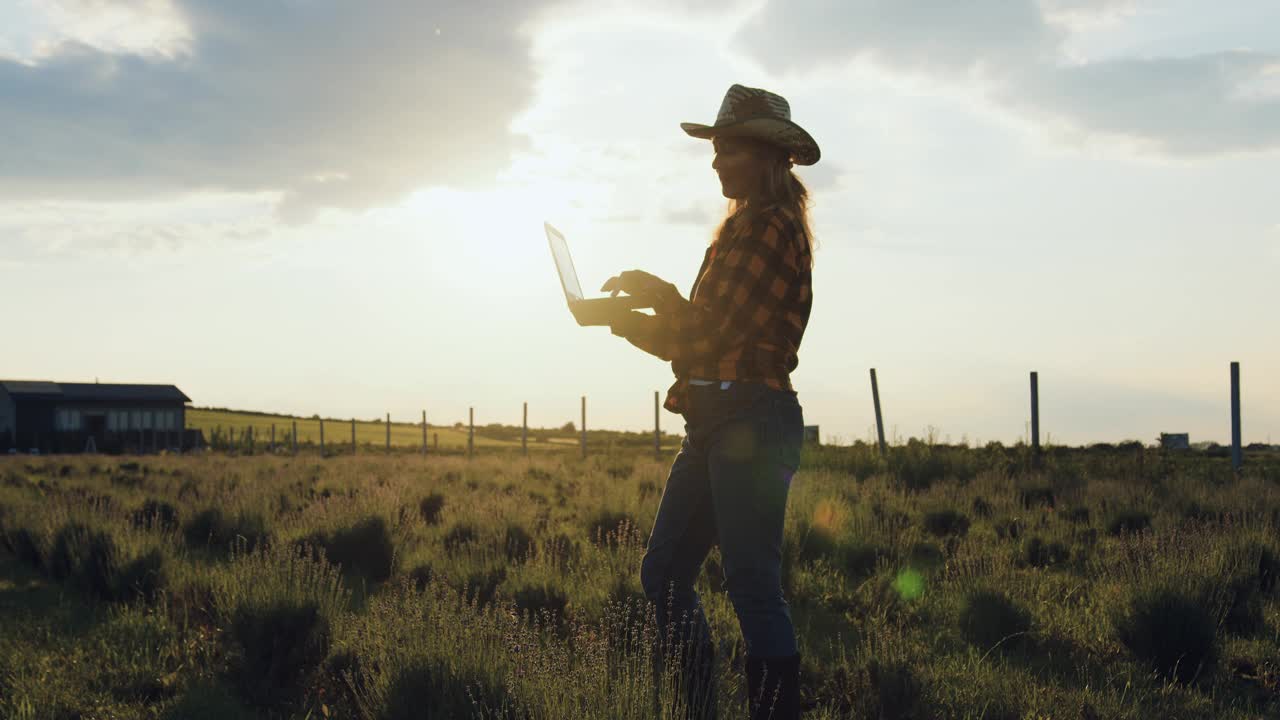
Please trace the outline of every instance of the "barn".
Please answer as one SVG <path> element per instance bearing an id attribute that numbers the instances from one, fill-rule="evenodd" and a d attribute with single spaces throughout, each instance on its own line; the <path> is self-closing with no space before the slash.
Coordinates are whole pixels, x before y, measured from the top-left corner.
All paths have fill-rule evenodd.
<path id="1" fill-rule="evenodd" d="M 184 433 L 186 404 L 191 400 L 174 385 L 87 383 L 65 383 L 25 380 L 0 380 L 0 446 L 10 452 L 82 452 L 86 450 L 110 452 L 140 452 L 191 447 L 190 433 Z"/>

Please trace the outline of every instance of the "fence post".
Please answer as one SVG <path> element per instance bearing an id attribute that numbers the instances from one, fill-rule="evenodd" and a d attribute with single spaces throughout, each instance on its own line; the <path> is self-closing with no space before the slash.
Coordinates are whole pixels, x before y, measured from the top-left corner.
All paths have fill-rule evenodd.
<path id="1" fill-rule="evenodd" d="M 269 450 L 270 454 L 274 455 L 276 448 L 276 426 L 274 422 L 271 425 L 270 445 Z"/>
<path id="2" fill-rule="evenodd" d="M 875 368 L 870 368 L 870 375 L 877 429 L 878 441 L 880 453 L 882 457 L 887 457 L 887 452 L 881 406 L 878 390 L 878 385 L 876 372 Z"/>
<path id="3" fill-rule="evenodd" d="M 1241 442 L 1241 415 L 1239 362 L 1234 361 L 1230 363 L 1231 397 L 1231 440 L 1232 444 L 1231 457 L 1233 470 L 1238 473 L 1242 468 L 1243 460 Z"/>
<path id="4" fill-rule="evenodd" d="M 319 437 L 321 453 L 323 457 L 325 450 L 324 420 L 320 417 L 319 422 Z"/>
<path id="5" fill-rule="evenodd" d="M 528 404 L 527 401 L 523 403 L 522 426 L 522 453 L 527 456 L 527 424 Z"/>
<path id="6" fill-rule="evenodd" d="M 433 440 L 433 450 L 437 451 L 439 450 L 438 439 L 438 432 L 432 432 Z"/>
<path id="7" fill-rule="evenodd" d="M 391 424 L 389 411 L 386 415 L 386 452 L 389 454 L 391 450 Z"/>
<path id="8" fill-rule="evenodd" d="M 292 423 L 291 440 L 291 444 L 292 454 L 295 455 L 297 454 L 297 422 L 295 419 Z"/>
<path id="9" fill-rule="evenodd" d="M 1038 467 L 1040 459 L 1039 416 L 1038 389 L 1038 374 L 1035 370 L 1030 372 L 1031 406 L 1031 438 L 1033 467 Z"/>
<path id="10" fill-rule="evenodd" d="M 586 417 L 586 397 L 584 394 L 581 399 L 581 451 L 583 460 L 587 457 L 587 440 Z"/>
<path id="11" fill-rule="evenodd" d="M 655 459 L 661 459 L 660 420 L 659 391 L 654 391 L 654 418 L 655 426 L 654 431 L 655 453 Z"/>
<path id="12" fill-rule="evenodd" d="M 248 454 L 253 454 L 254 448 L 254 427 L 250 426 L 247 430 L 247 436 Z"/>
<path id="13" fill-rule="evenodd" d="M 471 459 L 473 453 L 474 437 L 474 408 L 470 406 L 469 411 L 468 440 L 467 443 L 467 455 L 468 459 Z"/>
<path id="14" fill-rule="evenodd" d="M 428 432 L 425 408 L 422 412 L 422 454 L 425 456 L 428 450 Z"/>
<path id="15" fill-rule="evenodd" d="M 357 442 L 356 433 L 357 435 L 356 419 L 352 417 L 351 424 L 351 433 L 352 455 L 356 454 L 357 448 Z"/>

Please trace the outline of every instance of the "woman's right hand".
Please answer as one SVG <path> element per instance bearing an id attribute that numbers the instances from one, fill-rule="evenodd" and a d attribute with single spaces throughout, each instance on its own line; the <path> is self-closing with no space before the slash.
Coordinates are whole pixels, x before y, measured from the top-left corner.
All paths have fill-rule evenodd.
<path id="1" fill-rule="evenodd" d="M 646 272 L 639 270 L 628 270 L 608 279 L 601 288 L 601 292 L 610 292 L 613 297 L 622 291 L 630 295 L 643 298 L 652 303 L 653 308 L 660 313 L 678 307 L 684 300 L 674 285 Z"/>

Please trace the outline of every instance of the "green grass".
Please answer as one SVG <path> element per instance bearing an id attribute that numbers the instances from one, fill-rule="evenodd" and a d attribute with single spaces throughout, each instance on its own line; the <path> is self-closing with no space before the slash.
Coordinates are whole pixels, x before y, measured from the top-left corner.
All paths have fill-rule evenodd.
<path id="1" fill-rule="evenodd" d="M 522 457 L 492 452 L 476 456 L 359 455 L 0 458 L 0 718 L 399 718 L 404 717 L 653 718 L 652 692 L 671 700 L 644 653 L 655 629 L 637 601 L 639 562 L 669 464 L 637 451 L 578 459 L 573 452 Z M 882 462 L 870 446 L 807 448 L 789 500 L 783 577 L 804 656 L 802 691 L 808 718 L 1258 718 L 1280 714 L 1280 459 L 1252 455 L 1245 475 L 1234 478 L 1224 459 L 1196 453 L 1052 450 L 1034 471 L 1024 448 L 959 448 L 910 443 Z M 717 642 L 721 716 L 743 717 L 742 643 L 713 549 L 699 583 Z M 1150 526 L 1133 530 L 1114 519 L 1147 516 Z"/>

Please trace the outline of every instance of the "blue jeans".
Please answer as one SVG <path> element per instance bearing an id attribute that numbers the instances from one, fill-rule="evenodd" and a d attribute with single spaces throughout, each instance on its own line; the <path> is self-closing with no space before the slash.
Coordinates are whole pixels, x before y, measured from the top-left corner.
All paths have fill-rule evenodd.
<path id="1" fill-rule="evenodd" d="M 794 392 L 776 390 L 759 383 L 735 383 L 723 391 L 719 385 L 692 386 L 682 446 L 671 468 L 641 567 L 641 581 L 648 599 L 656 605 L 659 626 L 665 638 L 673 621 L 689 620 L 686 631 L 709 651 L 709 628 L 693 584 L 712 545 L 719 541 L 725 584 L 750 656 L 771 658 L 786 657 L 797 653 L 794 626 L 780 585 L 785 507 L 791 479 L 799 464 L 803 432 L 803 412 Z"/>

